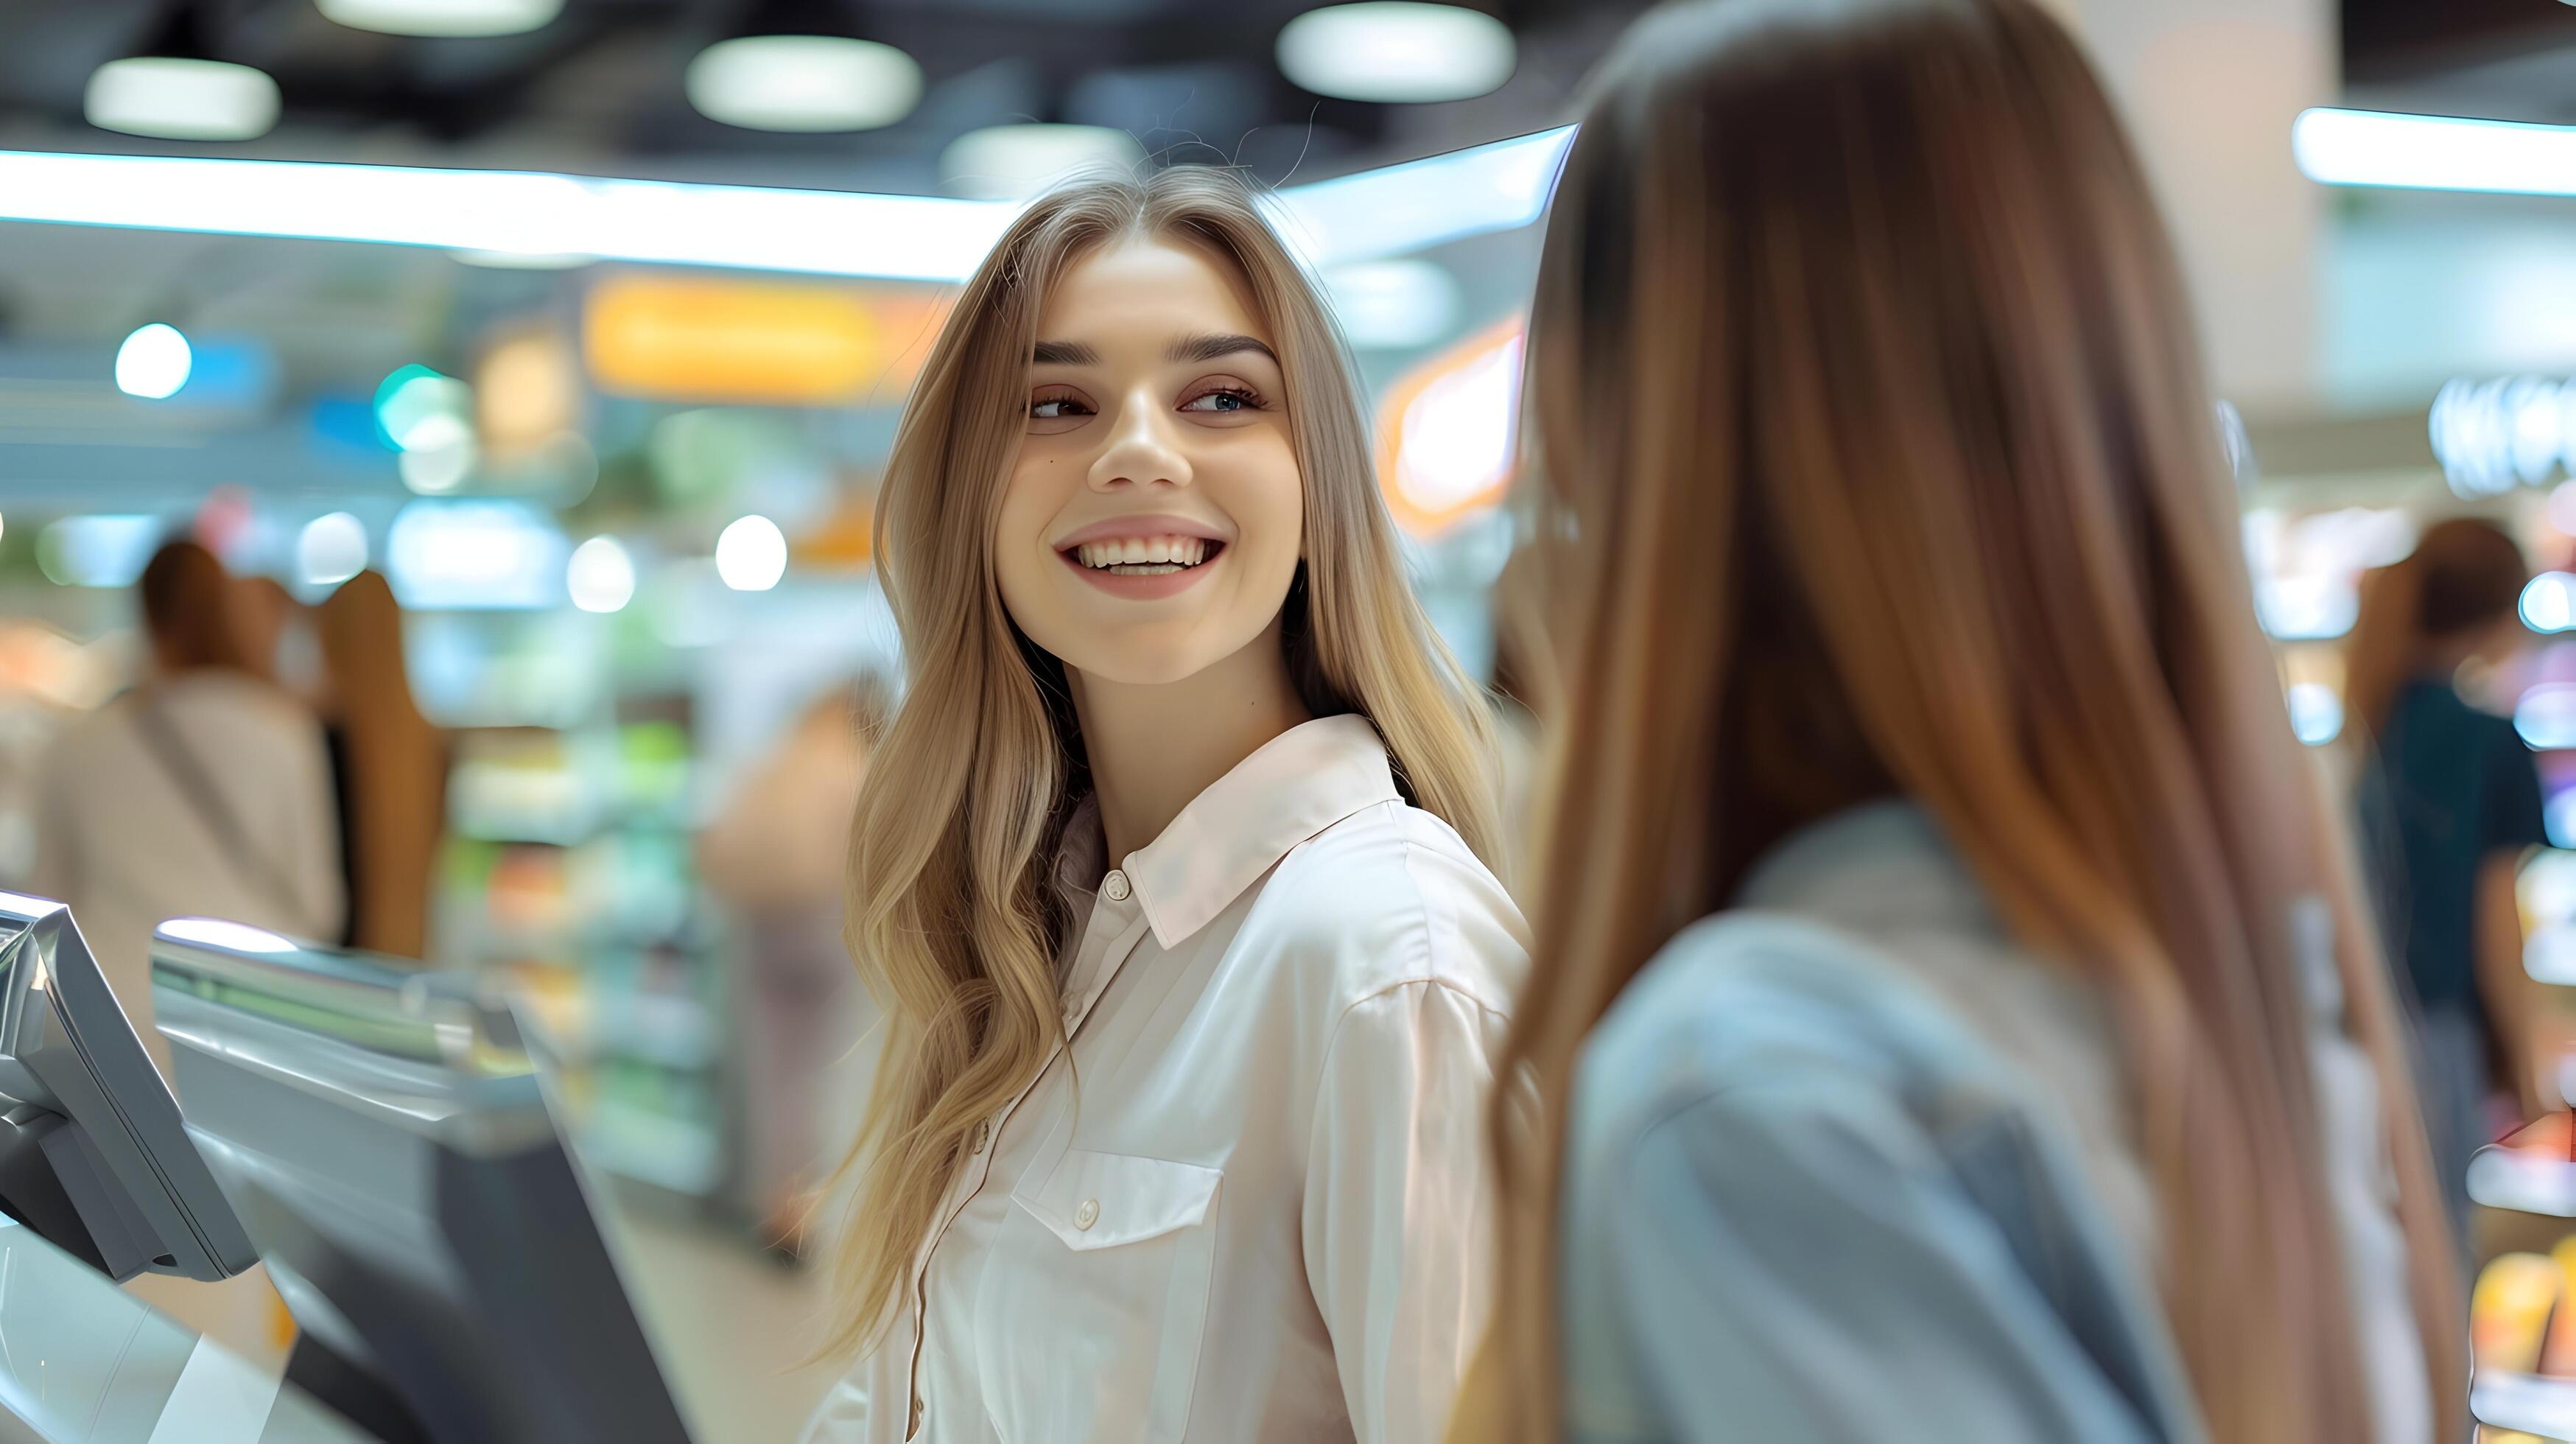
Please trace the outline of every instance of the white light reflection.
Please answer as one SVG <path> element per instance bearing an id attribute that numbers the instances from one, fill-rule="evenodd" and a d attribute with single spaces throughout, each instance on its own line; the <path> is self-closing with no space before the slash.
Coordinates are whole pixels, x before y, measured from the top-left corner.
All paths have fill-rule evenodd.
<path id="1" fill-rule="evenodd" d="M 1432 515 L 1443 514 L 1503 484 L 1511 468 L 1514 418 L 1519 393 L 1523 337 L 1515 330 L 1509 339 L 1428 385 L 1403 413 L 1395 482 L 1406 501 Z"/>
<path id="2" fill-rule="evenodd" d="M 2520 597 L 2519 612 L 2526 626 L 2535 632 L 2556 633 L 2576 627 L 2576 577 L 2564 572 L 2552 571 L 2535 576 L 2525 587 Z"/>
<path id="3" fill-rule="evenodd" d="M 296 549 L 296 568 L 301 579 L 307 586 L 332 586 L 352 578 L 365 568 L 369 559 L 369 543 L 364 525 L 353 515 L 345 511 L 330 513 L 310 521 L 299 534 Z"/>
<path id="4" fill-rule="evenodd" d="M 787 542 L 778 526 L 766 517 L 754 514 L 737 519 L 721 532 L 714 555 L 718 574 L 727 587 L 740 591 L 764 591 L 775 587 L 784 576 L 788 560 Z"/>
<path id="5" fill-rule="evenodd" d="M 2526 692 L 2516 707 L 2513 720 L 2517 732 L 2528 746 L 2537 752 L 2576 747 L 2576 684 L 2554 683 L 2534 687 Z"/>
<path id="6" fill-rule="evenodd" d="M 273 954 L 301 951 L 300 944 L 279 934 L 236 922 L 204 917 L 182 917 L 164 921 L 157 930 L 162 936 L 228 951 Z"/>
<path id="7" fill-rule="evenodd" d="M 387 576 L 403 606 L 420 609 L 522 609 L 556 605 L 561 599 L 569 546 L 549 516 L 521 502 L 501 500 L 421 500 L 408 503 L 391 523 L 386 542 Z"/>
<path id="8" fill-rule="evenodd" d="M 576 607 L 592 613 L 613 613 L 627 606 L 636 589 L 636 572 L 626 548 L 610 536 L 596 536 L 584 542 L 574 550 L 567 568 L 567 589 Z"/>
<path id="9" fill-rule="evenodd" d="M 2311 746 L 2321 746 L 2331 742 L 2340 734 L 2344 721 L 2344 707 L 2341 699 L 2332 688 L 2321 683 L 2301 682 L 2289 687 L 2285 696 L 2294 733 L 2302 743 Z"/>

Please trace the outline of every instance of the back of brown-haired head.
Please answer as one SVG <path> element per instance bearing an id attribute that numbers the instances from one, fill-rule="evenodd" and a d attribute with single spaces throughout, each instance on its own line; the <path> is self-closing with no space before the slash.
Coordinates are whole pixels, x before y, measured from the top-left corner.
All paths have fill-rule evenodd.
<path id="1" fill-rule="evenodd" d="M 1455 1439 L 1541 1438 L 1557 1421 L 1552 1227 L 1562 1119 L 1583 1037 L 1633 975 L 1690 921 L 1731 906 L 1750 863 L 1794 828 L 1882 792 L 1919 804 L 1973 872 L 2012 935 L 2098 996 L 2120 1058 L 2138 1152 L 2160 1201 L 2159 1294 L 2213 1438 L 2224 1444 L 2368 1438 L 2368 1406 L 2325 1175 L 2293 918 L 2330 907 L 2351 1029 L 2379 1065 L 2381 1119 L 2404 1191 L 2415 1297 L 2439 1410 L 2452 1411 L 2461 1374 L 2448 1245 L 2376 952 L 2253 617 L 2236 506 L 2176 260 L 2138 159 L 2076 43 L 2034 0 L 1727 0 L 1667 7 L 1639 23 L 1597 77 L 1554 200 L 1531 326 L 1525 474 L 1542 697 L 1554 749 L 1531 893 L 1534 975 L 1517 1011 L 1505 1077 L 1526 1065 L 1541 1090 L 1535 1128 L 1496 1115 L 1509 1197 L 1497 1338 Z"/>
<path id="2" fill-rule="evenodd" d="M 174 540 L 162 546 L 147 563 L 137 585 L 146 632 L 161 670 L 171 673 L 209 668 L 247 668 L 239 628 L 235 625 L 231 581 L 220 561 L 207 548 L 191 540 Z"/>

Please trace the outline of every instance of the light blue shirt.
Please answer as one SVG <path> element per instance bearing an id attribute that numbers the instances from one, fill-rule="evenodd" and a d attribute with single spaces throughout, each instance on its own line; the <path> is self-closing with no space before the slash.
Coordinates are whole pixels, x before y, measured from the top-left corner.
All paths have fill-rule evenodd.
<path id="1" fill-rule="evenodd" d="M 1882 803 L 1818 823 L 1777 850 L 1750 878 L 1737 908 L 1683 932 L 1628 987 L 1585 1047 L 1570 1112 L 1561 1259 L 1568 1438 L 1580 1441 L 1971 1441 L 1986 1444 L 2201 1440 L 2205 1433 L 2152 1281 L 2158 1220 L 2128 1125 L 2114 1042 L 2089 988 L 2012 944 L 1971 876 L 1919 809 Z M 2362 1194 L 2349 1235 L 2378 1250 L 2355 1300 L 2401 1356 L 2413 1326 L 2402 1310 L 2403 1255 L 2386 1256 L 2393 1223 L 2372 1198 L 2369 1156 L 2344 1169 Z M 2384 1426 L 2423 1408 L 2419 1350 L 2413 1400 L 2377 1400 Z M 2335 1026 L 2334 1058 L 2357 1062 Z"/>

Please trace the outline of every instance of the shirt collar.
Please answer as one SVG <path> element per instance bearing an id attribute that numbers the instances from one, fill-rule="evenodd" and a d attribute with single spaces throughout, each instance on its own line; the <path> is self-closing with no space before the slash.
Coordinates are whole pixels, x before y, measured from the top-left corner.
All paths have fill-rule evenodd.
<path id="1" fill-rule="evenodd" d="M 1938 924 L 1973 933 L 2000 933 L 2001 926 L 1979 882 L 1928 813 L 1909 800 L 1886 800 L 1856 806 L 1803 826 L 1760 857 L 1738 890 L 1735 906 L 1802 914 L 1872 933 Z"/>
<path id="2" fill-rule="evenodd" d="M 1369 721 L 1358 714 L 1343 714 L 1301 723 L 1260 747 L 1193 799 L 1151 844 L 1128 855 L 1123 868 L 1159 944 L 1168 950 L 1195 934 L 1294 848 L 1371 805 L 1400 799 L 1382 741 Z"/>

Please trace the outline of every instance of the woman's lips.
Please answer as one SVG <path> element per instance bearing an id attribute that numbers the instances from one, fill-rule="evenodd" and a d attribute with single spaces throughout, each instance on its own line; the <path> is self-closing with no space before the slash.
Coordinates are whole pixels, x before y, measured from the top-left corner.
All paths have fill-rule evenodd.
<path id="1" fill-rule="evenodd" d="M 1227 539 L 1219 529 L 1208 523 L 1176 514 L 1137 514 L 1107 518 L 1084 526 L 1054 540 L 1051 545 L 1060 552 L 1085 543 L 1160 537 L 1186 537 L 1221 543 Z"/>
<path id="2" fill-rule="evenodd" d="M 1094 586 L 1107 593 L 1124 599 L 1146 601 L 1174 596 L 1194 585 L 1223 561 L 1226 549 L 1219 546 L 1199 564 L 1165 572 L 1146 574 L 1131 574 L 1084 565 L 1073 551 L 1058 551 L 1063 563 Z"/>

